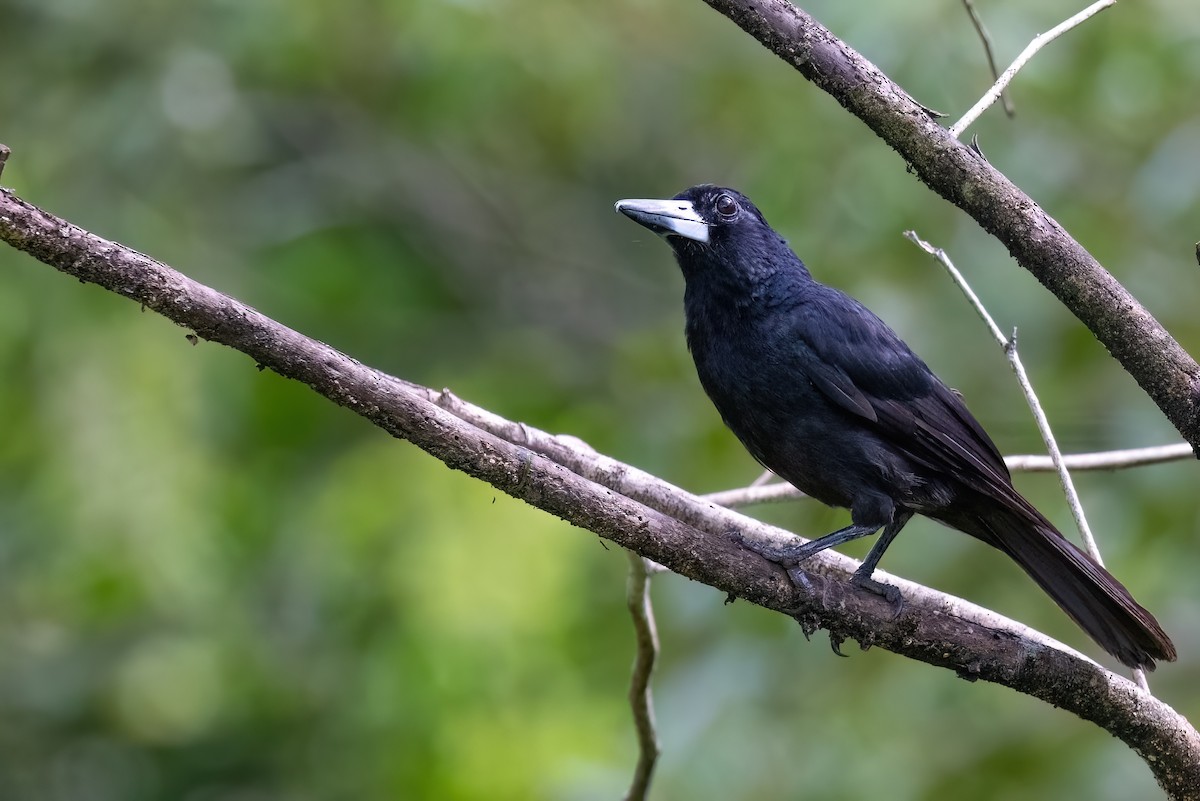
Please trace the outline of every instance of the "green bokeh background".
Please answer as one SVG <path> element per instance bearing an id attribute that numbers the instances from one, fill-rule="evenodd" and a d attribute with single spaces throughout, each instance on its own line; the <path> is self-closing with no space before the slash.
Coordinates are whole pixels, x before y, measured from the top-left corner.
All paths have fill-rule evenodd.
<path id="1" fill-rule="evenodd" d="M 1023 355 L 1066 450 L 1091 450 L 1172 442 L 1174 430 L 1084 328 L 971 221 L 924 188 L 885 145 L 816 88 L 697 0 L 378 2 L 8 0 L 0 14 L 0 140 L 14 149 L 3 184 L 74 222 L 143 251 L 367 363 L 550 431 L 578 435 L 600 450 L 701 493 L 749 482 L 758 472 L 702 396 L 681 336 L 681 279 L 663 244 L 611 210 L 617 197 L 664 196 L 706 180 L 746 190 L 822 279 L 853 292 L 888 320 L 967 400 L 1007 453 L 1036 450 L 1039 442 L 1005 362 L 955 288 L 900 232 L 910 227 L 950 252 L 1004 327 L 1019 327 Z M 223 347 L 186 342 L 182 329 L 3 247 L 0 273 L 0 799 L 251 801 L 350 799 L 614 799 L 625 790 L 636 753 L 625 701 L 633 637 L 623 604 L 625 559 L 619 550 L 471 480 Z M 655 687 L 663 750 L 656 799 L 1134 799 L 1158 793 L 1142 760 L 1097 728 L 1030 699 L 874 650 L 837 659 L 821 635 L 806 643 L 795 624 L 671 575 L 654 581 L 664 652 Z M 1200 238 L 1200 10 L 1188 0 L 1120 4 L 1042 52 L 1014 85 L 1017 120 L 992 109 L 974 128 L 988 157 L 1065 225 L 1195 353 L 1200 347 L 1195 239 Z M 1196 465 L 1180 464 L 1078 478 L 1108 563 L 1174 635 L 1181 659 L 1152 677 L 1156 693 L 1192 719 L 1200 718 Z M 805 7 L 925 103 L 958 117 L 990 83 L 979 43 L 958 1 L 823 3 Z M 886 568 L 986 605 L 1102 656 L 1007 560 L 966 538 L 918 521 L 887 556 Z M 979 2 L 1002 62 L 1079 7 L 1076 3 Z M 845 514 L 798 502 L 754 513 L 809 535 L 834 529 Z M 1071 522 L 1052 476 L 1019 476 L 1018 485 L 1065 530 Z"/>

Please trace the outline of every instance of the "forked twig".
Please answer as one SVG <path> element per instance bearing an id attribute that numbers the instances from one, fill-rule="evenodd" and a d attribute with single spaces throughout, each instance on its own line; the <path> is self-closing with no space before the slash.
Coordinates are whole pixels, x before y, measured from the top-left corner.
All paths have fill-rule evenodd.
<path id="1" fill-rule="evenodd" d="M 1043 409 L 1037 397 L 1018 353 L 1015 328 L 1011 337 L 1005 337 L 984 305 L 944 251 L 923 240 L 913 231 L 905 231 L 905 237 L 929 254 L 942 265 L 979 315 L 996 341 L 1004 351 L 1015 374 L 1058 474 L 1071 511 L 1087 552 L 1102 567 L 1103 561 L 1076 490 Z M 1136 668 L 1133 672 L 1134 678 L 1143 689 L 1148 689 L 1144 671 Z"/>
<path id="2" fill-rule="evenodd" d="M 1009 83 L 1031 58 L 1047 44 L 1085 21 L 1101 11 L 1115 4 L 1117 0 L 1099 0 L 1047 32 L 1037 35 L 972 108 L 957 122 L 949 128 L 949 133 L 956 138 L 999 98 Z"/>
<path id="3" fill-rule="evenodd" d="M 981 40 L 990 71 L 994 81 L 999 81 L 1000 73 L 995 60 L 990 35 L 976 9 L 972 0 L 962 0 L 969 17 Z M 1000 98 L 1006 115 L 1011 118 L 1014 116 L 1015 112 L 1011 98 L 1007 92 L 1002 88 Z"/>

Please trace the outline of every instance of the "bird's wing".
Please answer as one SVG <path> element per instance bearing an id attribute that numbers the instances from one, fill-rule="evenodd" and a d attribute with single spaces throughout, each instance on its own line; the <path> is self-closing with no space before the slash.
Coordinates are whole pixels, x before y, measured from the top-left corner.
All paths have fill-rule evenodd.
<path id="1" fill-rule="evenodd" d="M 978 484 L 980 489 L 1011 489 L 1009 475 L 998 449 L 955 392 L 944 385 L 890 328 L 864 306 L 844 294 L 826 287 L 830 293 L 791 318 L 796 325 L 794 340 L 806 351 L 802 359 L 812 384 L 833 403 L 871 423 L 882 438 L 933 469 L 956 471 L 967 484 Z"/>
<path id="2" fill-rule="evenodd" d="M 1015 500 L 1018 496 L 1012 488 L 1010 476 L 1002 456 L 992 441 L 955 393 L 935 378 L 929 395 L 906 402 L 879 399 L 875 400 L 878 423 L 882 433 L 911 457 L 936 469 L 952 471 L 964 483 L 986 494 L 1000 495 Z"/>

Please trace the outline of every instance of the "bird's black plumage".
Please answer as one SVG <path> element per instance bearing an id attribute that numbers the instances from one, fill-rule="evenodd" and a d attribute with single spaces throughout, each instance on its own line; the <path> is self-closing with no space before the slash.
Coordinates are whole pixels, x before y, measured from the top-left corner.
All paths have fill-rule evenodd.
<path id="1" fill-rule="evenodd" d="M 829 505 L 850 509 L 852 525 L 819 540 L 768 554 L 782 561 L 802 560 L 824 548 L 884 530 L 856 577 L 856 582 L 898 598 L 895 590 L 869 578 L 883 551 L 913 514 L 922 514 L 971 535 L 1009 555 L 1100 645 L 1126 665 L 1153 669 L 1155 659 L 1175 660 L 1175 647 L 1156 621 L 1113 576 L 1064 538 L 1013 486 L 999 450 L 963 403 L 885 323 L 852 297 L 818 282 L 746 197 L 733 190 L 702 184 L 668 200 L 620 200 L 616 209 L 668 239 L 685 278 L 686 336 L 702 384 L 726 424 L 759 462 L 804 492 Z"/>

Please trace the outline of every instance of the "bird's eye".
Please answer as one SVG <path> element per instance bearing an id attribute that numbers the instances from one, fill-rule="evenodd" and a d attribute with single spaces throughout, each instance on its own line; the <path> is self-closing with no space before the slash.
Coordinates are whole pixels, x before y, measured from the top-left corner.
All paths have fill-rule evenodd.
<path id="1" fill-rule="evenodd" d="M 738 210 L 738 205 L 734 198 L 728 194 L 721 194 L 717 199 L 715 203 L 715 207 L 717 211 L 722 217 L 731 218 L 737 214 Z"/>

